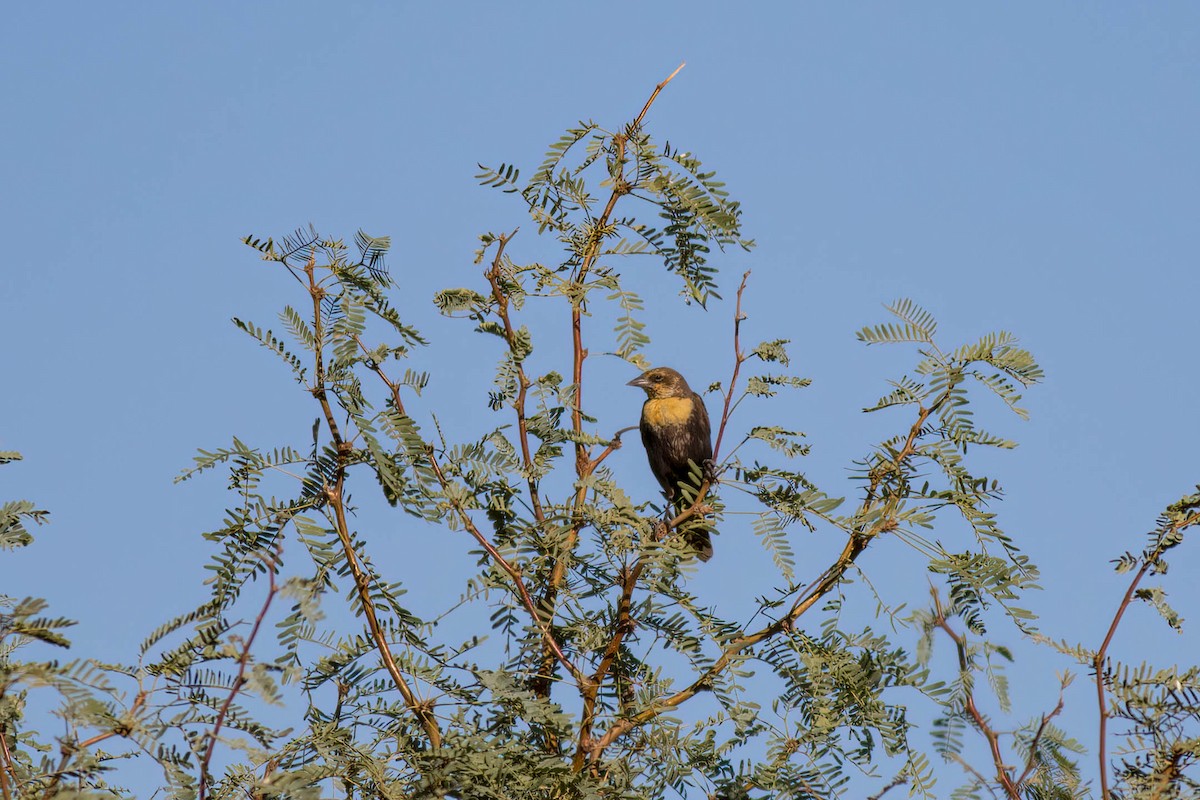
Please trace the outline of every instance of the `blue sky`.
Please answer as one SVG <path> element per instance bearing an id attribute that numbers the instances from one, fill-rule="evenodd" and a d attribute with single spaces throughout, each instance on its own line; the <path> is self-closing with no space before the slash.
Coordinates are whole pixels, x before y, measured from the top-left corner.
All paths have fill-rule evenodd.
<path id="1" fill-rule="evenodd" d="M 54 515 L 34 547 L 0 558 L 0 593 L 49 597 L 54 612 L 76 618 L 78 654 L 126 660 L 150 627 L 202 596 L 203 531 L 220 524 L 223 480 L 171 485 L 197 448 L 220 446 L 234 434 L 259 445 L 302 441 L 312 414 L 274 362 L 227 321 L 234 315 L 269 325 L 291 289 L 238 242 L 243 234 L 280 235 L 311 221 L 326 234 L 350 237 L 356 228 L 393 237 L 392 271 L 403 281 L 402 309 L 435 340 L 431 358 L 458 359 L 474 341 L 427 302 L 437 288 L 474 281 L 476 235 L 524 223 L 520 206 L 475 184 L 476 162 L 535 166 L 548 143 L 582 117 L 614 127 L 638 111 L 656 81 L 688 62 L 651 111 L 650 131 L 701 156 L 742 200 L 755 251 L 719 257 L 726 297 L 750 268 L 748 339 L 790 338 L 796 370 L 815 381 L 797 400 L 793 415 L 815 449 L 808 468 L 831 491 L 850 491 L 845 468 L 890 426 L 859 413 L 911 365 L 910 352 L 863 348 L 853 331 L 884 318 L 881 303 L 909 296 L 936 314 L 951 345 L 997 328 L 1016 332 L 1041 361 L 1049 379 L 1027 395 L 1032 422 L 1003 417 L 994 427 L 1022 442 L 1019 450 L 985 462 L 1009 489 L 1001 519 L 1043 571 L 1046 590 L 1030 601 L 1051 636 L 1097 644 L 1124 586 L 1107 561 L 1141 544 L 1159 511 L 1198 482 L 1195 367 L 1200 109 L 1200 8 L 1192 4 L 911 4 L 711 4 L 275 3 L 20 4 L 7 9 L 0 49 L 5 114 L 0 115 L 0 228 L 6 243 L 0 311 L 5 387 L 0 396 L 0 449 L 22 451 L 28 460 L 0 472 L 0 498 L 31 498 Z M 702 386 L 728 372 L 704 354 L 728 348 L 728 306 L 706 316 L 662 300 L 650 329 L 652 361 L 675 364 Z M 698 584 L 718 604 L 736 605 L 765 558 L 749 531 L 725 530 Z M 1191 661 L 1196 646 L 1138 607 L 1117 640 L 1118 656 Z M 1044 651 L 1022 647 L 1017 665 L 1030 716 L 1055 693 L 1053 671 L 1069 665 Z M 1164 582 L 1184 617 L 1197 617 L 1196 554 L 1182 548 Z M 595 401 L 609 419 L 632 425 L 641 398 L 618 383 Z M 445 385 L 430 390 L 447 415 L 479 416 L 477 395 Z M 633 483 L 648 479 L 639 449 L 627 447 L 611 463 Z M 1083 734 L 1095 711 L 1082 680 L 1066 718 Z M 921 575 L 897 576 L 896 593 L 921 603 Z M 486 386 L 491 354 L 464 370 L 465 385 Z M 865 568 L 887 574 L 889 553 L 868 553 Z M 437 590 L 416 571 L 411 596 Z"/>

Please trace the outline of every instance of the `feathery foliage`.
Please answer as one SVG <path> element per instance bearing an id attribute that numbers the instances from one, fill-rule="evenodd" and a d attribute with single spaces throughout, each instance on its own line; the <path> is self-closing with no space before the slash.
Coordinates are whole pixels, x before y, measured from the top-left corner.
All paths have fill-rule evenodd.
<path id="1" fill-rule="evenodd" d="M 585 367 L 590 352 L 608 352 L 640 369 L 652 362 L 647 316 L 661 311 L 644 270 L 660 269 L 677 284 L 682 302 L 707 308 L 734 253 L 751 249 L 738 202 L 693 153 L 650 136 L 645 118 L 666 80 L 631 122 L 612 130 L 584 121 L 554 142 L 534 169 L 480 166 L 479 183 L 509 194 L 561 251 L 557 263 L 523 262 L 514 233 L 484 233 L 469 283 L 437 292 L 435 309 L 480 333 L 479 345 L 449 368 L 432 363 L 387 261 L 391 239 L 358 232 L 350 244 L 304 227 L 280 239 L 244 238 L 289 289 L 275 329 L 237 318 L 233 323 L 280 361 L 315 423 L 289 443 L 256 443 L 251 435 L 199 453 L 180 481 L 224 471 L 231 499 L 221 520 L 203 535 L 211 546 L 205 596 L 148 634 L 133 665 L 19 661 L 26 646 L 66 647 L 66 619 L 46 617 L 42 600 L 0 597 L 0 794 L 8 798 L 129 795 L 108 779 L 119 758 L 153 763 L 164 798 L 811 798 L 880 796 L 901 786 L 917 797 L 1169 797 L 1196 790 L 1198 669 L 1122 665 L 1106 655 L 1121 613 L 1098 651 L 1060 642 L 1052 645 L 1094 671 L 1104 718 L 1124 725 L 1113 785 L 1090 786 L 1078 759 L 1086 745 L 1056 725 L 1064 704 L 1029 718 L 1011 708 L 1008 636 L 1038 636 L 1028 601 L 1039 571 L 999 524 L 1000 481 L 975 469 L 979 449 L 1011 450 L 1016 442 L 990 430 L 1012 418 L 976 410 L 976 397 L 994 395 L 1020 420 L 1023 393 L 1044 378 L 1032 355 L 1005 331 L 953 346 L 941 341 L 933 314 L 905 298 L 886 307 L 892 319 L 859 330 L 862 343 L 903 348 L 912 363 L 865 412 L 887 416 L 894 432 L 865 450 L 846 487 L 818 486 L 804 466 L 812 451 L 803 431 L 770 421 L 809 380 L 793 372 L 786 338 L 742 346 L 748 272 L 734 295 L 733 362 L 712 380 L 716 464 L 696 466 L 694 489 L 678 513 L 630 496 L 607 461 L 629 427 L 592 402 Z M 765 571 L 740 610 L 725 608 L 695 588 L 696 563 L 682 540 L 693 525 L 720 531 L 718 542 L 761 543 Z M 1122 555 L 1116 569 L 1135 574 L 1125 602 L 1148 602 L 1174 628 L 1183 625 L 1161 587 L 1142 587 L 1143 577 L 1166 574 L 1165 555 L 1198 520 L 1200 494 L 1168 507 L 1143 553 Z M 922 565 L 933 588 L 930 606 L 913 610 L 880 596 L 859 560 L 868 548 Z M 487 425 L 434 413 L 424 389 L 491 364 L 492 386 L 476 404 Z M 403 536 L 414 559 L 444 573 L 442 596 L 412 596 L 375 554 L 386 536 Z M 67 731 L 52 745 L 25 724 L 26 694 L 34 688 L 55 692 Z M 0 548 L 24 547 L 46 512 L 20 500 L 0 508 Z M 432 563 L 433 536 L 470 555 L 472 570 Z M 537 348 L 567 328 L 572 338 L 562 360 Z M 613 330 L 592 329 L 599 310 L 611 311 Z M 985 699 L 1013 724 L 1001 726 L 983 710 Z M 814 562 L 818 542 L 835 544 L 827 562 Z M 396 521 L 381 529 L 369 521 L 389 512 Z"/>

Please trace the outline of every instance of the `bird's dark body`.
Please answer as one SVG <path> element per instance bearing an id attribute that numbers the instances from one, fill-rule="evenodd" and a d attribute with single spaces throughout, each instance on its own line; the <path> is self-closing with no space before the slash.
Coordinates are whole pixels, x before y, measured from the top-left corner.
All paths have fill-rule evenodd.
<path id="1" fill-rule="evenodd" d="M 666 368 L 657 368 L 647 372 L 630 383 L 646 390 L 648 397 L 643 407 L 639 426 L 651 470 L 667 498 L 680 510 L 684 507 L 679 484 L 695 485 L 692 475 L 692 464 L 702 472 L 707 469 L 712 458 L 711 429 L 710 420 L 702 398 L 689 387 L 685 379 L 676 371 Z M 708 561 L 713 552 L 709 531 L 692 529 L 686 532 L 687 541 L 701 560 Z"/>
<path id="2" fill-rule="evenodd" d="M 674 499 L 680 482 L 692 483 L 692 462 L 699 467 L 712 458 L 710 422 L 701 398 L 694 393 L 687 399 L 691 406 L 685 418 L 675 420 L 664 414 L 655 415 L 656 407 L 667 401 L 648 399 L 644 405 L 640 428 L 643 443 L 646 449 L 651 470 L 669 499 Z"/>

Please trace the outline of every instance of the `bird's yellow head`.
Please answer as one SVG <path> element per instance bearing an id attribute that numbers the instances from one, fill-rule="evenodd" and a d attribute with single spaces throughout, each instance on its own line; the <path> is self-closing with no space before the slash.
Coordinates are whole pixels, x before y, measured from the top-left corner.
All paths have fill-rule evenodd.
<path id="1" fill-rule="evenodd" d="M 642 388 L 650 399 L 660 399 L 674 397 L 688 397 L 692 396 L 692 390 L 681 374 L 671 368 L 659 367 L 647 371 L 627 384 Z"/>

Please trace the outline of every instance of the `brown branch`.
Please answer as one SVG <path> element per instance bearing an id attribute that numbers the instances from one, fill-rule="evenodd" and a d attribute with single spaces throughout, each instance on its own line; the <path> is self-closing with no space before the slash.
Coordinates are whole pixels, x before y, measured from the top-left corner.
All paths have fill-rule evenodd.
<path id="1" fill-rule="evenodd" d="M 521 573 L 507 561 L 481 531 L 459 503 L 452 501 L 452 505 L 468 531 L 485 550 L 497 565 L 501 567 L 514 581 L 518 596 L 529 611 L 533 621 L 538 627 L 552 653 L 577 679 L 583 675 L 582 671 L 572 663 L 562 650 L 538 612 L 536 604 L 526 587 Z M 369 367 L 392 392 L 393 400 L 400 412 L 405 413 L 402 403 L 399 384 L 389 378 L 377 363 L 370 363 Z M 427 449 L 426 458 L 444 491 L 448 488 L 449 482 L 431 449 Z M 359 340 L 360 348 L 367 352 L 365 345 Z"/>
<path id="2" fill-rule="evenodd" d="M 334 510 L 336 532 L 347 560 L 371 635 L 384 666 L 400 693 L 406 705 L 423 727 L 434 748 L 440 747 L 441 737 L 440 728 L 430 706 L 420 700 L 408 684 L 396 663 L 386 636 L 379 622 L 370 591 L 370 580 L 359 562 L 350 533 L 344 505 L 344 487 L 346 476 L 346 461 L 353 447 L 342 436 L 334 418 L 325 388 L 323 355 L 324 335 L 320 303 L 326 292 L 315 280 L 315 255 L 305 267 L 313 303 L 316 372 L 314 385 L 310 391 L 319 400 L 337 455 L 337 464 L 333 485 L 326 484 L 323 491 Z M 399 403 L 398 386 L 393 393 Z"/>
<path id="3" fill-rule="evenodd" d="M 628 426 L 617 431 L 610 440 L 605 449 L 596 458 L 591 460 L 589 472 L 592 472 L 601 463 L 614 451 L 620 449 L 622 445 L 622 435 L 630 431 L 638 430 L 640 426 Z"/>
<path id="4" fill-rule="evenodd" d="M 612 191 L 604 209 L 594 224 L 595 235 L 572 281 L 581 287 L 599 254 L 605 230 L 619 198 L 629 193 L 628 183 L 622 178 L 614 182 Z M 582 345 L 581 306 L 577 303 L 572 303 L 573 364 L 573 379 L 575 394 L 572 412 L 574 431 L 581 435 L 583 428 L 582 413 L 582 365 L 588 354 Z M 657 85 L 636 118 L 628 125 L 625 132 L 614 134 L 614 140 L 617 148 L 616 163 L 624 167 L 626 142 L 630 134 L 640 127 L 650 108 L 660 93 L 683 68 L 682 63 L 671 75 Z M 581 478 L 587 465 L 586 454 L 586 444 L 576 443 L 577 463 Z"/>
<path id="5" fill-rule="evenodd" d="M 315 380 L 310 392 L 319 402 L 333 441 L 339 446 L 343 440 L 327 396 L 325 385 L 325 368 L 323 354 L 323 345 L 324 329 L 320 304 L 326 293 L 324 288 L 315 279 L 315 252 L 304 267 L 308 282 L 308 290 L 312 299 L 313 311 L 315 347 Z"/>
<path id="6" fill-rule="evenodd" d="M 583 704 L 578 740 L 572 763 L 573 770 L 578 771 L 585 765 L 590 747 L 595 718 L 595 708 L 600 688 L 619 652 L 624 637 L 634 629 L 635 625 L 631 612 L 633 592 L 645 566 L 645 558 L 639 558 L 634 566 L 626 569 L 622 584 L 621 596 L 618 601 L 617 616 L 613 635 L 606 647 L 595 672 L 581 692 Z"/>
<path id="7" fill-rule="evenodd" d="M 276 577 L 281 550 L 278 544 L 275 557 L 267 559 L 269 587 L 265 600 L 254 622 L 250 633 L 244 643 L 238 662 L 237 674 L 226 698 L 216 715 L 200 767 L 199 800 L 205 800 L 210 782 L 209 768 L 218 741 L 221 728 L 235 699 L 247 682 L 246 675 L 250 660 L 251 650 L 271 605 L 278 592 Z"/>
<path id="8" fill-rule="evenodd" d="M 367 363 L 368 368 L 372 370 L 388 388 L 392 395 L 393 402 L 398 412 L 405 416 L 409 416 L 406 410 L 400 391 L 400 384 L 391 380 L 376 361 L 372 360 Z M 366 354 L 370 352 L 366 346 L 358 336 L 354 334 L 354 339 L 364 354 Z"/>
<path id="9" fill-rule="evenodd" d="M 890 783 L 885 786 L 877 793 L 871 796 L 866 800 L 879 800 L 892 789 L 902 785 L 907 784 L 908 780 L 906 776 L 896 776 Z"/>
<path id="10" fill-rule="evenodd" d="M 1186 744 L 1176 743 L 1163 765 L 1161 755 L 1155 754 L 1156 765 L 1154 771 L 1155 779 L 1154 788 L 1149 796 L 1153 798 L 1170 797 L 1167 793 L 1173 783 L 1178 780 L 1182 773 L 1182 767 L 1180 763 L 1185 753 L 1191 754 Z"/>
<path id="11" fill-rule="evenodd" d="M 649 109 L 663 89 L 673 80 L 686 65 L 686 62 L 682 62 L 669 76 L 657 85 L 646 102 L 643 108 L 630 126 L 631 130 L 636 129 L 640 126 Z"/>
<path id="12" fill-rule="evenodd" d="M 629 193 L 629 185 L 622 175 L 621 179 L 614 181 L 613 189 L 602 213 L 596 222 L 595 229 L 598 233 L 582 263 L 576 279 L 577 284 L 582 284 L 597 256 L 603 232 L 619 198 Z M 656 86 L 635 119 L 625 127 L 625 131 L 614 134 L 613 138 L 617 148 L 616 161 L 618 165 L 624 165 L 626 143 L 631 135 L 639 129 L 645 117 L 660 93 L 678 74 L 686 66 L 684 61 L 670 75 Z"/>
<path id="13" fill-rule="evenodd" d="M 627 569 L 623 578 L 621 595 L 618 601 L 617 617 L 612 636 L 605 648 L 598 666 L 589 683 L 583 685 L 581 693 L 583 704 L 577 747 L 573 760 L 573 769 L 577 771 L 583 768 L 590 751 L 594 762 L 607 744 L 597 750 L 592 741 L 592 732 L 595 720 L 594 710 L 599 691 L 619 651 L 624 638 L 633 631 L 635 624 L 631 614 L 633 592 L 646 564 L 646 556 L 640 556 L 632 568 Z M 711 485 L 709 480 L 702 483 L 694 503 L 665 525 L 668 530 L 674 529 L 687 520 L 698 515 Z"/>
<path id="14" fill-rule="evenodd" d="M 712 479 L 704 479 L 697 489 L 694 501 L 688 507 L 666 522 L 665 526 L 668 531 L 677 529 L 682 524 L 697 516 L 701 516 L 705 509 L 705 501 L 713 483 Z"/>
<path id="15" fill-rule="evenodd" d="M 757 631 L 734 640 L 725 649 L 713 665 L 687 687 L 635 715 L 616 722 L 592 747 L 592 758 L 597 758 L 602 751 L 627 732 L 676 707 L 710 686 L 712 681 L 743 651 L 794 626 L 795 621 L 838 585 L 841 578 L 874 537 L 888 524 L 886 514 L 869 532 L 852 536 L 834 564 L 824 574 L 812 590 L 795 604 L 787 615 Z"/>
<path id="16" fill-rule="evenodd" d="M 1098 737 L 1098 756 L 1101 782 L 1102 800 L 1109 800 L 1111 795 L 1108 783 L 1106 741 L 1108 714 L 1104 683 L 1104 664 L 1109 646 L 1124 614 L 1131 602 L 1136 589 L 1150 567 L 1152 561 L 1146 560 L 1131 581 L 1113 618 L 1102 645 L 1093 659 L 1099 714 Z"/>
<path id="17" fill-rule="evenodd" d="M 1098 737 L 1098 754 L 1101 782 L 1102 800 L 1109 800 L 1111 793 L 1108 782 L 1107 767 L 1107 748 L 1106 737 L 1108 713 L 1104 681 L 1104 665 L 1107 658 L 1107 651 L 1141 581 L 1162 555 L 1168 547 L 1163 544 L 1169 538 L 1165 531 L 1156 546 L 1149 553 L 1143 554 L 1142 565 L 1131 581 L 1117 609 L 1101 646 L 1093 659 L 1099 716 Z M 1200 523 L 1200 512 L 1171 524 L 1168 532 L 1177 532 Z"/>
<path id="18" fill-rule="evenodd" d="M 740 348 L 740 323 L 747 318 L 742 311 L 742 297 L 751 273 L 748 269 L 744 274 L 736 295 L 736 303 L 734 319 L 734 335 L 733 339 L 735 360 L 732 375 L 728 389 L 724 396 L 723 410 L 719 427 L 713 450 L 713 456 L 714 464 L 718 458 L 723 438 L 731 411 L 731 403 L 741 366 L 747 359 Z"/>
<path id="19" fill-rule="evenodd" d="M 96 735 L 75 745 L 76 749 L 85 749 L 94 746 L 102 741 L 115 736 L 126 736 L 131 732 L 133 725 L 123 723 L 108 731 Z M 132 720 L 136 720 L 137 715 L 148 697 L 148 691 L 143 689 L 138 692 L 126 716 Z"/>
<path id="20" fill-rule="evenodd" d="M 596 671 L 588 682 L 582 685 L 581 695 L 583 708 L 576 752 L 573 758 L 573 768 L 577 771 L 582 768 L 590 751 L 595 759 L 598 755 L 592 743 L 592 731 L 595 720 L 594 710 L 599 690 L 619 651 L 624 638 L 635 628 L 631 613 L 633 592 L 646 564 L 646 556 L 640 556 L 632 568 L 627 568 L 623 580 L 616 621 L 611 638 L 606 646 Z M 701 514 L 711 484 L 711 480 L 704 480 L 699 488 L 696 498 L 689 507 L 663 525 L 666 530 L 673 530 L 686 521 Z"/>
<path id="21" fill-rule="evenodd" d="M 582 340 L 582 308 L 579 301 L 572 301 L 571 313 L 572 357 L 572 382 L 574 394 L 571 411 L 572 429 L 576 436 L 575 451 L 575 464 L 579 485 L 572 504 L 572 521 L 550 573 L 540 604 L 553 619 L 559 589 L 566 575 L 567 557 L 576 547 L 583 524 L 582 511 L 586 498 L 585 479 L 600 461 L 591 459 L 589 448 L 583 441 L 583 398 L 582 387 L 583 365 L 588 355 Z M 594 234 L 578 269 L 572 276 L 572 283 L 581 287 L 599 255 L 601 245 L 612 214 L 619 199 L 631 190 L 623 176 L 613 182 L 613 187 L 605 207 L 593 226 Z M 671 75 L 657 85 L 637 116 L 624 131 L 613 135 L 617 150 L 615 160 L 623 173 L 626 142 L 629 135 L 639 127 L 659 94 L 684 67 L 682 63 Z M 548 696 L 550 672 L 554 669 L 551 654 L 544 651 L 542 669 L 544 676 L 534 684 L 538 695 Z"/>
<path id="22" fill-rule="evenodd" d="M 574 769 L 579 770 L 589 752 L 594 762 L 603 752 L 624 731 L 613 734 L 620 721 L 597 742 L 591 742 L 591 731 L 594 720 L 593 712 L 597 693 L 614 660 L 625 637 L 635 627 L 631 615 L 632 595 L 647 560 L 642 556 L 631 570 L 627 571 L 618 603 L 618 614 L 612 637 L 607 645 L 591 684 L 584 696 L 584 712 L 577 749 L 573 763 Z M 728 389 L 725 395 L 713 457 L 715 461 L 731 414 L 731 402 L 742 363 L 747 359 L 740 348 L 740 324 L 746 317 L 742 311 L 742 298 L 750 274 L 748 270 L 743 276 L 738 290 L 734 319 L 734 366 Z M 712 476 L 705 478 L 698 487 L 694 501 L 665 524 L 666 530 L 673 530 L 693 518 L 702 515 L 705 501 L 714 481 Z M 727 662 L 725 653 L 722 660 L 684 692 L 689 693 L 670 708 L 693 695 L 708 683 Z"/>
<path id="23" fill-rule="evenodd" d="M 499 236 L 497 252 L 489 270 L 484 273 L 491 287 L 498 314 L 502 321 L 505 333 L 505 339 L 514 358 L 518 381 L 518 391 L 514 404 L 518 425 L 518 435 L 531 505 L 536 520 L 540 524 L 546 520 L 539 495 L 538 481 L 535 476 L 526 415 L 526 401 L 528 389 L 532 384 L 524 369 L 523 362 L 516 359 L 517 351 L 516 332 L 510 317 L 508 296 L 501 284 L 501 266 L 506 245 L 517 233 L 518 229 L 509 234 Z"/>
<path id="24" fill-rule="evenodd" d="M 998 798 L 995 790 L 987 778 L 983 775 L 957 753 L 952 752 L 948 752 L 947 757 L 956 762 L 963 768 L 965 772 L 975 778 L 978 783 L 986 789 L 991 797 Z"/>
<path id="25" fill-rule="evenodd" d="M 986 739 L 996 772 L 996 779 L 1010 800 L 1021 800 L 1021 795 L 1009 772 L 1011 768 L 1006 766 L 999 746 L 999 736 L 978 708 L 968 681 L 964 680 L 965 708 L 975 726 Z M 934 624 L 948 635 L 955 644 L 961 673 L 965 675 L 969 669 L 966 640 L 965 636 L 954 630 L 948 623 L 938 594 L 934 590 L 933 597 L 936 614 Z"/>
<path id="26" fill-rule="evenodd" d="M 4 764 L 0 766 L 0 794 L 4 800 L 12 800 L 12 795 L 9 787 L 8 776 L 10 773 L 14 782 L 16 781 L 16 775 L 11 754 L 5 734 L 4 727 L 0 725 L 0 755 L 3 755 L 4 760 Z"/>
<path id="27" fill-rule="evenodd" d="M 637 714 L 615 722 L 604 735 L 591 745 L 591 757 L 593 761 L 600 757 L 603 751 L 623 735 L 680 705 L 710 686 L 713 680 L 729 666 L 741 652 L 764 640 L 791 628 L 794 620 L 810 608 L 839 582 L 841 576 L 865 546 L 849 553 L 845 551 L 803 602 L 798 602 L 789 614 L 754 633 L 736 639 L 724 648 L 721 655 L 712 666 L 688 686 Z"/>
<path id="28" fill-rule="evenodd" d="M 542 634 L 544 643 L 554 654 L 557 659 L 578 682 L 586 682 L 586 676 L 565 654 L 551 632 L 547 622 L 543 620 L 532 597 L 526 588 L 521 572 L 505 559 L 498 550 L 477 527 L 459 501 L 451 500 L 451 505 L 459 515 L 460 521 L 500 568 L 509 575 L 520 598 L 530 613 L 533 621 Z M 439 463 L 431 452 L 429 456 L 429 462 L 444 490 L 448 489 L 449 484 Z"/>
<path id="29" fill-rule="evenodd" d="M 839 584 L 844 574 L 872 541 L 880 534 L 894 527 L 892 515 L 894 501 L 888 501 L 887 507 L 871 527 L 852 531 L 843 550 L 832 565 L 821 576 L 810 590 L 799 598 L 786 615 L 755 632 L 741 636 L 727 644 L 716 661 L 687 687 L 653 704 L 637 714 L 618 720 L 600 737 L 591 743 L 590 756 L 593 761 L 600 757 L 605 749 L 625 734 L 680 705 L 707 688 L 742 652 L 760 642 L 793 628 L 796 621 Z M 892 460 L 892 470 L 898 470 L 903 463 L 915 454 L 917 438 L 926 421 L 950 396 L 950 386 L 927 408 L 922 406 L 903 446 Z M 858 515 L 863 516 L 875 504 L 875 496 L 883 477 L 874 475 Z M 680 518 L 698 511 L 697 503 L 668 524 L 678 524 Z M 701 497 L 708 487 L 702 487 Z"/>
<path id="30" fill-rule="evenodd" d="M 640 556 L 632 568 L 627 568 L 623 577 L 621 595 L 618 601 L 616 621 L 611 639 L 606 646 L 596 670 L 589 682 L 582 685 L 581 695 L 583 706 L 577 748 L 573 760 L 573 770 L 581 769 L 591 748 L 591 735 L 595 719 L 594 710 L 599 691 L 619 651 L 624 638 L 633 631 L 635 624 L 631 614 L 633 593 L 646 564 L 646 556 Z M 699 514 L 711 484 L 707 479 L 702 484 L 692 505 L 664 525 L 669 531 L 683 522 Z"/>
<path id="31" fill-rule="evenodd" d="M 786 616 L 774 624 L 789 628 L 797 618 L 810 608 L 839 582 L 845 573 L 876 536 L 895 527 L 892 518 L 895 500 L 888 500 L 885 504 L 884 512 L 870 529 L 861 528 L 851 532 L 843 549 L 833 565 L 819 578 L 815 589 L 800 597 Z M 892 460 L 889 472 L 898 471 L 903 463 L 915 454 L 916 442 L 927 419 L 949 400 L 953 387 L 949 386 L 929 407 L 920 406 L 916 420 L 912 425 L 904 444 Z M 877 473 L 872 475 L 863 501 L 857 515 L 862 516 L 873 507 L 877 499 L 876 495 L 883 480 L 883 474 Z"/>
<path id="32" fill-rule="evenodd" d="M 430 705 L 420 700 L 404 678 L 392 654 L 387 638 L 379 621 L 370 592 L 370 579 L 359 562 L 350 533 L 345 511 L 343 491 L 345 477 L 344 468 L 339 466 L 335 484 L 325 487 L 326 495 L 335 512 L 336 531 L 343 549 L 370 632 L 382 661 L 407 706 L 424 728 L 434 749 L 441 746 L 441 732 Z"/>
<path id="33" fill-rule="evenodd" d="M 596 671 L 582 692 L 583 710 L 576 752 L 573 759 L 573 769 L 582 769 L 589 751 L 594 761 L 608 745 L 598 746 L 592 744 L 592 731 L 595 719 L 594 712 L 599 690 L 617 655 L 624 638 L 635 628 L 631 614 L 632 595 L 646 564 L 645 556 L 639 558 L 634 566 L 627 569 L 622 584 L 613 633 L 602 655 Z M 750 274 L 748 270 L 743 276 L 738 290 L 734 321 L 734 347 L 735 359 L 732 376 L 724 402 L 713 456 L 715 461 L 731 412 L 731 400 L 742 364 L 746 359 L 740 348 L 740 323 L 746 318 L 742 311 L 742 297 Z M 713 482 L 713 477 L 707 477 L 700 483 L 693 503 L 665 524 L 667 530 L 673 530 L 688 520 L 701 515 L 704 504 Z M 630 428 L 619 430 L 609 447 L 590 464 L 593 470 L 619 443 L 619 436 Z"/>
<path id="34" fill-rule="evenodd" d="M 622 589 L 617 608 L 617 616 L 614 634 L 606 647 L 592 680 L 595 689 L 599 688 L 620 649 L 624 637 L 634 629 L 634 622 L 631 615 L 632 601 L 632 594 L 645 565 L 644 559 L 639 559 L 634 566 L 626 570 L 622 582 Z"/>
<path id="35" fill-rule="evenodd" d="M 86 749 L 114 736 L 128 736 L 133 725 L 122 723 L 105 732 L 97 734 L 82 742 L 63 742 L 60 747 L 61 759 L 54 772 L 43 773 L 14 786 L 19 791 L 22 785 L 50 777 L 42 796 L 47 800 L 58 795 L 57 790 L 63 776 L 68 774 L 67 768 L 73 754 L 81 750 Z M 138 692 L 127 716 L 135 720 L 149 693 L 144 690 Z M 15 782 L 16 775 L 11 766 L 11 755 L 2 731 L 0 731 L 0 749 L 7 760 Z M 4 774 L 0 769 L 0 786 L 4 781 Z M 2 795 L 7 800 L 9 796 L 6 790 Z"/>
<path id="36" fill-rule="evenodd" d="M 1019 789 L 1023 789 L 1026 782 L 1037 766 L 1037 748 L 1050 721 L 1064 710 L 1064 697 L 1063 693 L 1070 680 L 1069 676 L 1064 680 L 1055 709 L 1047 714 L 1043 714 L 1040 723 L 1030 744 L 1029 749 L 1030 753 L 1024 770 L 1015 783 Z"/>

